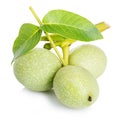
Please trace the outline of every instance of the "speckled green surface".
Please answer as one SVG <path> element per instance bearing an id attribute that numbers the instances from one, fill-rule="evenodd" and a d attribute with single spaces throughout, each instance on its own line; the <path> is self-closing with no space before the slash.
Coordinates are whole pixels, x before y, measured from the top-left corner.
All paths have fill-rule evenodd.
<path id="1" fill-rule="evenodd" d="M 67 66 L 62 68 L 57 72 L 53 82 L 53 88 L 58 99 L 65 105 L 69 107 L 76 108 L 80 108 L 88 106 L 95 102 L 96 98 L 97 99 L 99 92 L 98 84 L 97 83 L 95 78 L 85 69 L 81 67 L 73 66 L 69 66 L 69 65 Z"/>
<path id="2" fill-rule="evenodd" d="M 15 60 L 14 65 L 14 73 L 19 82 L 20 82 L 26 87 L 32 90 L 37 91 L 46 91 L 52 88 L 52 86 L 53 78 L 56 72 L 61 66 L 61 64 L 58 58 L 52 53 L 48 50 L 44 49 L 33 49 L 33 50 Z"/>
<path id="3" fill-rule="evenodd" d="M 77 66 L 81 66 L 85 68 L 91 72 L 95 78 L 99 77 L 104 71 L 106 67 L 107 61 L 106 57 L 103 51 L 99 48 L 93 45 L 82 45 L 82 46 L 74 50 L 70 55 L 69 60 L 69 64 Z"/>

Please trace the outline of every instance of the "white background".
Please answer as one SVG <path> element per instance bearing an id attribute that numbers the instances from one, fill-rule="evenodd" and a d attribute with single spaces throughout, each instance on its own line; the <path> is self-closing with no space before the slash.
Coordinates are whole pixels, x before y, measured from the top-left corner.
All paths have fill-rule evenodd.
<path id="1" fill-rule="evenodd" d="M 4 0 L 0 2 L 0 119 L 49 119 L 47 118 L 56 119 L 119 119 L 120 117 L 120 58 L 120 16 L 120 5 L 119 0 Z M 70 109 L 62 105 L 55 97 L 53 92 L 39 93 L 30 91 L 23 87 L 16 79 L 13 74 L 11 63 L 12 57 L 13 59 L 12 48 L 13 42 L 17 35 L 20 27 L 23 23 L 28 22 L 38 24 L 32 15 L 29 10 L 30 4 L 35 10 L 41 19 L 49 10 L 56 9 L 63 9 L 71 11 L 79 14 L 89 19 L 95 24 L 102 21 L 106 21 L 111 27 L 111 28 L 103 33 L 104 39 L 102 40 L 91 42 L 90 43 L 98 46 L 103 49 L 107 56 L 108 64 L 106 70 L 102 76 L 97 79 L 99 84 L 100 90 L 100 94 L 98 100 L 90 107 L 83 109 Z M 83 42 L 79 42 L 79 44 L 83 44 Z M 78 44 L 76 44 L 71 47 L 74 47 Z"/>

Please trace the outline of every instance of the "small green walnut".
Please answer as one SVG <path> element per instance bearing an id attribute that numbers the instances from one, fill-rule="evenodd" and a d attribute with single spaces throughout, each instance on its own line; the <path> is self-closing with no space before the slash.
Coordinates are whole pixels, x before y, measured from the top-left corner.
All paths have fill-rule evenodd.
<path id="1" fill-rule="evenodd" d="M 53 83 L 53 88 L 57 97 L 60 101 L 60 102 L 69 107 L 74 108 L 79 108 L 86 107 L 94 103 L 96 100 L 98 96 L 99 92 L 98 84 L 97 84 L 96 80 L 89 71 L 81 67 L 77 66 L 71 66 L 69 65 L 62 68 L 56 73 Z"/>
<path id="2" fill-rule="evenodd" d="M 107 59 L 103 51 L 99 48 L 93 45 L 81 45 L 83 46 L 79 47 L 72 52 L 69 57 L 69 63 L 70 65 L 81 66 L 85 68 L 92 73 L 95 78 L 99 77 L 104 71 L 106 67 L 107 61 Z"/>
<path id="3" fill-rule="evenodd" d="M 58 69 L 61 67 L 61 64 L 58 58 L 52 53 L 48 50 L 44 49 L 37 49 L 37 48 L 30 51 L 24 55 L 17 58 L 14 63 L 14 73 L 19 82 L 20 82 L 26 87 L 34 91 L 47 91 L 51 89 L 53 84 L 53 78 Z"/>

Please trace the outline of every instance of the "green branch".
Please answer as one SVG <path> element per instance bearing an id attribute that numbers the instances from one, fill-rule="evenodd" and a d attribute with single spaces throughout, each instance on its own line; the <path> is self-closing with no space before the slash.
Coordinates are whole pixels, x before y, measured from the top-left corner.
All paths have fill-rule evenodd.
<path id="1" fill-rule="evenodd" d="M 51 45 L 55 51 L 57 55 L 61 61 L 64 66 L 65 64 L 65 63 L 57 48 L 56 47 L 55 43 L 54 42 L 50 36 L 46 31 L 45 33 L 46 37 L 47 37 L 51 44 Z M 35 18 L 41 27 L 42 23 L 41 20 L 39 18 L 33 8 L 30 6 L 29 8 Z"/>

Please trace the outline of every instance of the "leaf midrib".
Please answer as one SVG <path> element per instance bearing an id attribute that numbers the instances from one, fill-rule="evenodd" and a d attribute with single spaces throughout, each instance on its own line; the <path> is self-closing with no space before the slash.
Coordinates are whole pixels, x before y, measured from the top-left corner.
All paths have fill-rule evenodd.
<path id="1" fill-rule="evenodd" d="M 44 23 L 41 27 L 42 29 L 42 26 L 49 25 L 49 26 L 54 25 L 58 25 L 56 26 L 62 27 L 60 25 L 67 27 L 69 27 L 73 28 L 84 31 L 90 31 L 88 30 L 84 30 L 83 28 L 79 28 L 74 26 L 74 28 L 73 26 L 60 23 Z M 96 29 L 97 31 L 97 28 Z"/>

